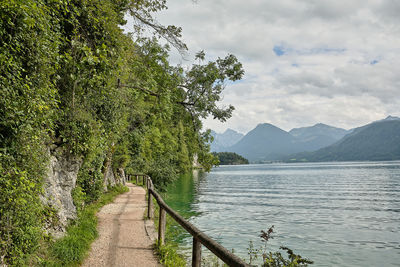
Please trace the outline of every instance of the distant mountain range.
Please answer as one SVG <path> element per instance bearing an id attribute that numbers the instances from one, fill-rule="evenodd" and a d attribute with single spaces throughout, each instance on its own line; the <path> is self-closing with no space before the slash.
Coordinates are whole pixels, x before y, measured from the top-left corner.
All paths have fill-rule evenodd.
<path id="1" fill-rule="evenodd" d="M 214 137 L 214 141 L 211 144 L 211 151 L 214 152 L 224 152 L 228 151 L 226 149 L 231 146 L 238 142 L 244 135 L 235 131 L 231 129 L 227 129 L 224 133 L 220 134 L 215 132 L 216 131 L 211 131 L 211 135 Z"/>
<path id="2" fill-rule="evenodd" d="M 378 121 L 355 129 L 337 142 L 329 146 L 325 147 L 313 152 L 309 152 L 291 155 L 283 159 L 287 161 L 351 161 L 368 160 L 372 161 L 385 160 L 396 160 L 400 159 L 400 118 L 391 117 L 384 120 Z"/>
<path id="3" fill-rule="evenodd" d="M 230 129 L 222 134 L 216 134 L 216 143 L 211 144 L 213 151 L 219 152 L 223 151 L 234 152 L 248 159 L 252 162 L 279 161 L 279 160 L 290 161 L 336 161 L 359 160 L 385 160 L 400 159 L 400 118 L 389 116 L 386 119 L 374 122 L 361 127 L 349 130 L 334 127 L 320 123 L 309 127 L 295 128 L 287 132 L 271 124 L 266 123 L 260 124 L 244 136 Z"/>

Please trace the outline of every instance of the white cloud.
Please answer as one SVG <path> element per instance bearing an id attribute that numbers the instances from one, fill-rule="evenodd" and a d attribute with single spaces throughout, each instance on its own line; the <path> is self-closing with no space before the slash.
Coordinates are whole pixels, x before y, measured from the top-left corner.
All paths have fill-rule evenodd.
<path id="1" fill-rule="evenodd" d="M 164 24 L 174 24 L 183 28 L 183 37 L 189 47 L 191 56 L 199 50 L 204 49 L 211 59 L 232 52 L 243 62 L 246 73 L 242 82 L 227 86 L 222 104 L 233 104 L 236 108 L 233 117 L 224 124 L 209 120 L 205 120 L 205 126 L 221 131 L 229 127 L 244 132 L 249 131 L 259 123 L 269 122 L 288 130 L 292 128 L 321 122 L 341 127 L 350 128 L 382 118 L 390 114 L 400 116 L 400 92 L 400 0 L 347 0 L 345 4 L 339 1 L 329 0 L 288 0 L 272 1 L 250 0 L 199 0 L 195 3 L 189 0 L 176 0 L 167 2 L 169 10 L 158 14 L 158 19 Z M 274 47 L 284 52 L 279 56 Z M 175 55 L 174 60 L 179 62 L 180 58 Z"/>

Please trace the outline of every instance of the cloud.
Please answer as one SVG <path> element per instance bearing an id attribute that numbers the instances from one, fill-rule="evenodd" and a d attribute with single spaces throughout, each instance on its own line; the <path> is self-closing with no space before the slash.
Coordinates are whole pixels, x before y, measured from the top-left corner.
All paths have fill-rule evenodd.
<path id="1" fill-rule="evenodd" d="M 400 92 L 400 18 L 400 1 L 390 0 L 347 0 L 345 5 L 341 1 L 299 0 L 266 1 L 252 0 L 199 0 L 195 3 L 189 0 L 168 1 L 169 10 L 159 14 L 158 19 L 164 24 L 174 24 L 183 28 L 183 37 L 190 49 L 188 58 L 192 59 L 196 52 L 204 49 L 210 60 L 233 52 L 243 64 L 246 72 L 244 79 L 240 83 L 228 84 L 221 104 L 233 104 L 236 108 L 233 116 L 225 125 L 209 119 L 205 120 L 205 126 L 221 132 L 228 127 L 245 132 L 255 127 L 258 123 L 269 122 L 286 129 L 322 122 L 336 126 L 350 128 L 382 118 L 390 114 L 399 116 Z M 180 56 L 175 53 L 171 58 L 177 62 L 182 62 Z"/>

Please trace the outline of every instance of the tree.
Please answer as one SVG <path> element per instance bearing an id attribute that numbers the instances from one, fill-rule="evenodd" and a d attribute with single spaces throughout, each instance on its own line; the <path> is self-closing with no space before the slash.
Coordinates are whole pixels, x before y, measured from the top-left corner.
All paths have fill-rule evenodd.
<path id="1" fill-rule="evenodd" d="M 0 135 L 0 257 L 4 257 L 4 264 L 19 266 L 25 264 L 28 257 L 44 239 L 43 226 L 55 214 L 39 200 L 44 187 L 43 180 L 46 175 L 50 148 L 62 149 L 66 156 L 81 158 L 83 162 L 78 174 L 76 193 L 87 203 L 97 200 L 103 191 L 103 170 L 110 166 L 115 169 L 126 167 L 132 171 L 149 173 L 160 189 L 182 172 L 190 170 L 193 156 L 197 154 L 204 167 L 209 168 L 217 161 L 209 152 L 209 147 L 205 142 L 209 137 L 209 132 L 202 132 L 201 119 L 210 115 L 223 122 L 231 116 L 234 107 L 219 107 L 218 103 L 226 82 L 239 80 L 243 74 L 242 66 L 232 54 L 203 64 L 205 55 L 202 51 L 195 58 L 200 61 L 187 70 L 180 66 L 171 66 L 168 60 L 169 46 L 160 45 L 160 38 L 165 38 L 169 44 L 182 52 L 187 48 L 181 40 L 181 31 L 180 27 L 160 25 L 154 18 L 153 13 L 166 8 L 166 0 L 75 0 L 67 1 L 45 0 L 8 0 L 0 3 Z M 152 38 L 125 35 L 120 27 L 125 23 L 124 16 L 127 11 L 134 17 L 138 34 L 149 28 L 155 33 Z"/>
<path id="2" fill-rule="evenodd" d="M 227 107 L 218 107 L 217 103 L 221 98 L 221 94 L 225 87 L 225 83 L 227 80 L 236 81 L 241 79 L 244 73 L 242 65 L 235 56 L 230 54 L 224 58 L 219 58 L 215 61 L 211 61 L 205 64 L 195 64 L 189 71 L 182 73 L 182 82 L 178 86 L 182 91 L 183 101 L 177 102 L 185 106 L 185 107 L 195 119 L 205 118 L 210 115 L 223 122 L 230 118 L 234 109 L 231 105 Z M 204 51 L 200 51 L 195 58 L 200 61 L 203 61 L 205 57 Z"/>

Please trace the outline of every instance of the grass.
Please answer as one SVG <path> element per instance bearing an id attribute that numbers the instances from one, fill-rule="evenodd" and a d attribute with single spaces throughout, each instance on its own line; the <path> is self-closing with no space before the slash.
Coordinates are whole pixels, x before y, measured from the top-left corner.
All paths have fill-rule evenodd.
<path id="1" fill-rule="evenodd" d="M 72 224 L 68 226 L 66 235 L 62 238 L 54 242 L 50 241 L 45 246 L 45 251 L 43 256 L 38 261 L 38 266 L 52 266 L 56 267 L 61 266 L 78 266 L 82 263 L 90 248 L 91 243 L 95 240 L 98 235 L 97 228 L 97 219 L 96 214 L 99 209 L 105 205 L 112 202 L 116 196 L 130 190 L 125 186 L 120 186 L 122 185 L 111 188 L 108 192 L 101 196 L 99 200 L 87 206 L 78 214 L 78 218 Z"/>
<path id="2" fill-rule="evenodd" d="M 159 257 L 160 257 L 160 261 L 164 266 L 169 267 L 185 267 L 187 266 L 185 258 L 177 252 L 177 247 L 175 244 L 171 243 L 167 243 L 161 246 L 155 245 L 156 251 Z"/>

